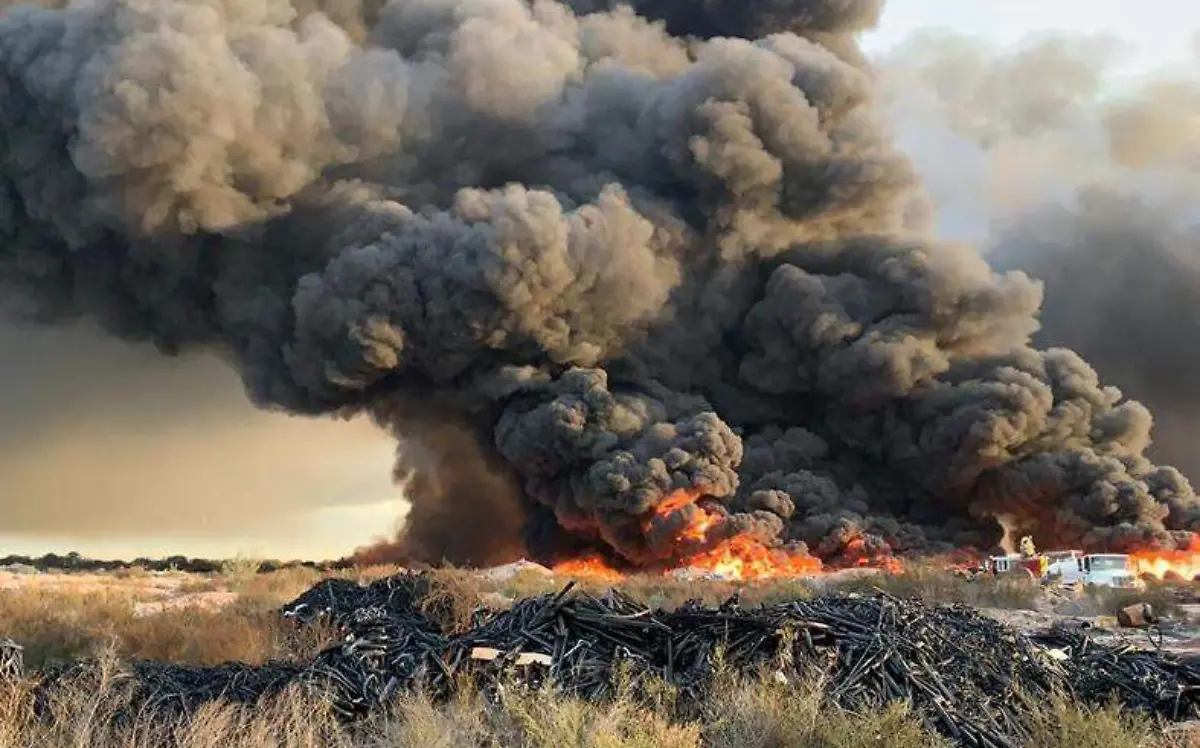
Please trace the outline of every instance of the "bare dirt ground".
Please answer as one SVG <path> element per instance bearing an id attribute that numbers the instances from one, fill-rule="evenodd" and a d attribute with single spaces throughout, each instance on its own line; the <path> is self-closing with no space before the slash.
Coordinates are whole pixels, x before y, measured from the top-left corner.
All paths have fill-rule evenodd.
<path id="1" fill-rule="evenodd" d="M 1181 606 L 1183 615 L 1177 614 L 1148 629 L 1130 629 L 1119 626 L 1115 617 L 1110 615 L 1066 615 L 1059 613 L 1030 610 L 1011 610 L 981 607 L 980 612 L 1018 630 L 1031 631 L 1044 630 L 1056 624 L 1085 624 L 1097 640 L 1109 644 L 1121 644 L 1144 648 L 1159 648 L 1181 654 L 1200 655 L 1200 606 L 1194 605 Z"/>

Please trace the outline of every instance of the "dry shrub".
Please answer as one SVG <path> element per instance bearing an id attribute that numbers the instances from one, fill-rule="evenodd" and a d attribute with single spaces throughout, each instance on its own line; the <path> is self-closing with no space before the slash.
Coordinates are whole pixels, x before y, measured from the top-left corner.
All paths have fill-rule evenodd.
<path id="1" fill-rule="evenodd" d="M 225 580 L 230 589 L 238 589 L 259 575 L 259 570 L 262 564 L 261 560 L 240 556 L 221 562 L 220 574 Z"/>
<path id="2" fill-rule="evenodd" d="M 298 689 L 290 689 L 254 708 L 222 704 L 206 705 L 195 718 L 166 729 L 166 737 L 180 748 L 209 748 L 214 745 L 228 748 L 349 748 L 354 744 L 352 735 L 339 725 L 327 705 L 315 701 Z"/>
<path id="3" fill-rule="evenodd" d="M 404 567 L 392 564 L 375 564 L 364 566 L 356 567 L 326 576 L 334 576 L 350 578 L 360 583 L 367 583 L 377 580 L 409 571 Z"/>
<path id="4" fill-rule="evenodd" d="M 471 694 L 465 694 L 447 704 L 435 706 L 430 700 L 416 697 L 404 699 L 400 704 L 394 719 L 385 723 L 381 731 L 385 737 L 374 744 L 391 748 L 472 748 L 476 746 L 496 745 L 495 741 L 489 741 L 491 731 L 486 719 L 486 706 Z"/>
<path id="5" fill-rule="evenodd" d="M 559 590 L 569 582 L 571 578 L 559 577 L 534 569 L 520 569 L 512 576 L 499 582 L 493 591 L 514 599 L 533 597 Z M 606 587 L 605 583 L 595 579 L 580 578 L 574 580 L 579 588 L 600 590 Z"/>
<path id="6" fill-rule="evenodd" d="M 105 592 L 82 594 L 50 592 L 33 588 L 0 591 L 0 635 L 13 638 L 24 646 L 26 663 L 36 667 L 48 661 L 73 659 L 89 654 L 98 644 L 111 638 L 110 632 L 123 632 L 133 621 L 133 599 L 127 595 Z"/>
<path id="7" fill-rule="evenodd" d="M 1042 592 L 1041 586 L 1033 579 L 1022 575 L 981 576 L 974 578 L 963 577 L 935 566 L 914 565 L 897 574 L 873 574 L 841 581 L 832 588 L 839 592 L 871 593 L 878 590 L 897 597 L 919 598 L 928 602 L 945 604 L 962 603 L 982 608 L 1035 609 Z"/>
<path id="8" fill-rule="evenodd" d="M 131 723 L 114 720 L 114 716 L 126 702 L 121 684 L 110 676 L 118 666 L 113 656 L 102 656 L 100 675 L 59 692 L 52 702 L 55 721 L 43 721 L 35 718 L 28 706 L 28 695 L 0 702 L 0 744 L 7 748 L 210 748 L 353 748 L 353 736 L 336 722 L 327 705 L 317 702 L 298 689 L 291 689 L 254 707 L 217 703 L 202 706 L 191 718 L 173 723 L 136 719 Z"/>
<path id="9" fill-rule="evenodd" d="M 1155 736 L 1151 725 L 1147 720 L 1133 716 L 1114 705 L 1101 708 L 1093 708 L 1060 698 L 1041 705 L 1040 709 L 1033 710 L 1029 717 L 1032 735 L 1025 745 L 1029 748 L 1146 748 Z"/>
<path id="10" fill-rule="evenodd" d="M 244 578 L 236 584 L 228 586 L 231 590 L 238 593 L 244 599 L 262 608 L 277 608 L 294 599 L 299 595 L 330 575 L 307 567 L 297 566 L 262 574 L 257 574 Z"/>
<path id="11" fill-rule="evenodd" d="M 742 599 L 745 604 L 754 605 L 769 605 L 813 598 L 816 590 L 810 580 L 790 578 L 779 578 L 752 584 L 743 591 Z"/>
<path id="12" fill-rule="evenodd" d="M 1085 611 L 1097 615 L 1114 615 L 1123 608 L 1131 605 L 1145 602 L 1150 604 L 1155 614 L 1159 616 L 1178 617 L 1184 615 L 1175 592 L 1180 584 L 1166 582 L 1149 582 L 1144 590 L 1110 588 L 1091 585 L 1083 588 L 1080 600 L 1085 606 Z"/>
<path id="13" fill-rule="evenodd" d="M 430 572 L 437 586 L 446 588 L 441 592 L 462 604 L 469 600 L 472 605 L 487 604 L 493 595 L 515 600 L 559 592 L 568 584 L 574 584 L 574 590 L 600 597 L 616 588 L 632 599 L 651 608 L 676 609 L 689 600 L 698 599 L 707 604 L 719 604 L 740 592 L 746 605 L 768 604 L 810 598 L 814 591 L 807 580 L 786 578 L 749 582 L 736 582 L 713 579 L 684 579 L 651 574 L 630 575 L 616 584 L 596 577 L 550 574 L 535 568 L 520 569 L 511 576 L 493 579 L 474 571 L 444 567 Z"/>
<path id="14" fill-rule="evenodd" d="M 111 643 L 123 657 L 208 665 L 231 661 L 259 663 L 267 660 L 309 656 L 329 640 L 329 632 L 320 628 L 300 629 L 268 609 L 262 609 L 252 602 L 239 601 L 217 611 L 193 607 L 170 609 L 141 617 L 134 615 L 134 601 L 130 596 L 108 593 L 77 595 L 23 589 L 0 592 L 0 636 L 9 636 L 24 646 L 26 663 L 32 667 L 88 656 Z"/>
<path id="15" fill-rule="evenodd" d="M 482 604 L 481 599 L 484 593 L 484 588 L 476 572 L 450 567 L 445 567 L 429 572 L 429 589 L 419 603 L 420 611 L 445 631 L 460 633 L 470 628 L 473 622 L 473 614 Z"/>
<path id="16" fill-rule="evenodd" d="M 694 724 L 673 724 L 668 716 L 639 703 L 628 695 L 603 704 L 597 704 L 577 699 L 565 699 L 544 691 L 507 700 L 502 720 L 492 724 L 501 745 L 519 745 L 531 748 L 697 748 L 700 744 L 700 727 Z"/>
<path id="17" fill-rule="evenodd" d="M 821 682 L 814 680 L 791 686 L 778 683 L 768 678 L 748 680 L 724 676 L 716 693 L 707 700 L 708 707 L 704 716 L 703 745 L 707 748 L 781 748 L 788 746 L 811 748 L 944 748 L 949 745 L 946 741 L 925 731 L 903 705 L 894 705 L 857 716 L 824 706 Z"/>
<path id="18" fill-rule="evenodd" d="M 739 584 L 718 580 L 688 580 L 650 575 L 631 576 L 621 587 L 622 592 L 650 608 L 669 610 L 677 609 L 690 600 L 697 600 L 709 605 L 715 605 L 728 599 L 738 591 Z"/>
<path id="19" fill-rule="evenodd" d="M 114 578 L 121 579 L 144 579 L 151 576 L 151 572 L 142 566 L 128 566 L 115 569 L 109 572 Z"/>
<path id="20" fill-rule="evenodd" d="M 467 687 L 447 703 L 437 704 L 418 694 L 401 699 L 393 712 L 347 728 L 336 723 L 327 707 L 299 689 L 291 689 L 252 708 L 220 703 L 205 706 L 190 719 L 174 724 L 155 724 L 145 720 L 123 725 L 113 718 L 125 701 L 122 683 L 110 675 L 118 669 L 114 653 L 109 652 L 97 675 L 61 692 L 52 705 L 56 722 L 33 720 L 26 693 L 19 687 L 0 692 L 0 746 L 7 748 L 333 748 L 859 748 L 947 748 L 946 740 L 925 732 L 903 705 L 884 706 L 853 715 L 825 705 L 820 681 L 812 680 L 789 686 L 767 679 L 719 678 L 716 691 L 704 703 L 698 719 L 672 719 L 669 691 L 619 689 L 617 698 L 600 704 L 564 697 L 545 690 L 530 693 L 511 688 L 495 705 Z M 1153 734 L 1149 722 L 1126 715 L 1114 707 L 1095 710 L 1056 700 L 1029 717 L 1033 735 L 1024 748 L 1196 748 L 1183 734 L 1169 740 Z"/>
<path id="21" fill-rule="evenodd" d="M 227 580 L 218 575 L 191 575 L 177 587 L 180 594 L 199 594 L 213 592 L 233 591 Z"/>
<path id="22" fill-rule="evenodd" d="M 29 698 L 32 691 L 32 683 L 21 688 L 20 698 L 13 700 L 3 714 L 4 724 L 0 731 L 16 738 L 9 744 L 12 748 L 104 746 L 116 745 L 113 715 L 126 701 L 125 682 L 117 676 L 121 669 L 116 653 L 111 648 L 98 653 L 98 665 L 95 670 L 72 681 L 54 692 L 48 700 L 47 707 L 54 720 L 41 721 L 35 718 Z"/>
<path id="23" fill-rule="evenodd" d="M 236 603 L 220 611 L 209 611 L 196 608 L 186 608 L 129 619 L 120 630 L 104 632 L 118 644 L 123 656 L 205 665 L 214 665 L 229 661 L 260 663 L 285 654 L 280 646 L 285 628 L 275 615 L 265 611 L 240 609 L 240 603 Z"/>

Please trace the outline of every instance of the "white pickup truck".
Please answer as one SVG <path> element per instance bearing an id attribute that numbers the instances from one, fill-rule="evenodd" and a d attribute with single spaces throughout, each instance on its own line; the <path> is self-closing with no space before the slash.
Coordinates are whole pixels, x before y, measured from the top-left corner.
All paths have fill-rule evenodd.
<path id="1" fill-rule="evenodd" d="M 1129 556 L 1124 554 L 1084 554 L 1079 551 L 1060 551 L 1045 554 L 1048 560 L 1046 579 L 1058 580 L 1067 584 L 1076 584 L 1123 588 L 1138 588 L 1145 585 L 1133 572 Z"/>

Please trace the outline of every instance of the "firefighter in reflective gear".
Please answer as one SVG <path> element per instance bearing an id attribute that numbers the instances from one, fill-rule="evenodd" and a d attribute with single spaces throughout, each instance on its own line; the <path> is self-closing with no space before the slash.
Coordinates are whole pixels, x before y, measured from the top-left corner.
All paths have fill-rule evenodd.
<path id="1" fill-rule="evenodd" d="M 1020 552 L 1022 557 L 1026 559 L 1030 559 L 1037 555 L 1035 547 L 1031 536 L 1026 535 L 1021 538 L 1020 543 Z"/>
<path id="2" fill-rule="evenodd" d="M 1020 543 L 1020 552 L 1022 559 L 1022 565 L 1033 579 L 1042 579 L 1048 571 L 1049 561 L 1046 557 L 1038 555 L 1031 536 L 1022 536 Z"/>

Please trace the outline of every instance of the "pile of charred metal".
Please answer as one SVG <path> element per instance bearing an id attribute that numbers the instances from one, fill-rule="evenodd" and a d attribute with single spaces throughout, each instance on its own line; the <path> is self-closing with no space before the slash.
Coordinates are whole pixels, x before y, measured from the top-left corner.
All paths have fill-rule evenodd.
<path id="1" fill-rule="evenodd" d="M 897 700 L 907 702 L 927 727 L 964 746 L 1022 746 L 1030 701 L 1062 695 L 1097 705 L 1114 700 L 1167 722 L 1200 718 L 1200 662 L 1157 651 L 1103 646 L 1078 629 L 1022 634 L 963 606 L 936 606 L 886 595 L 834 595 L 768 606 L 744 607 L 736 597 L 715 608 L 692 603 L 670 611 L 646 608 L 614 589 L 599 598 L 568 586 L 560 592 L 517 601 L 505 610 L 476 609 L 469 621 L 455 629 L 438 624 L 433 581 L 413 572 L 362 585 L 346 580 L 325 580 L 283 608 L 282 614 L 300 627 L 323 622 L 336 628 L 342 639 L 310 661 L 202 668 L 146 662 L 133 662 L 122 674 L 130 717 L 180 718 L 213 699 L 249 704 L 297 683 L 328 699 L 339 716 L 350 721 L 386 709 L 404 693 L 417 689 L 434 699 L 448 699 L 467 682 L 498 700 L 520 688 L 548 688 L 590 700 L 611 698 L 620 683 L 666 683 L 681 715 L 703 717 L 705 695 L 719 676 L 767 677 L 782 689 L 819 678 L 830 706 L 858 712 Z M 54 692 L 63 686 L 95 675 L 96 662 L 78 662 L 36 674 L 36 707 L 43 718 L 54 719 Z"/>

